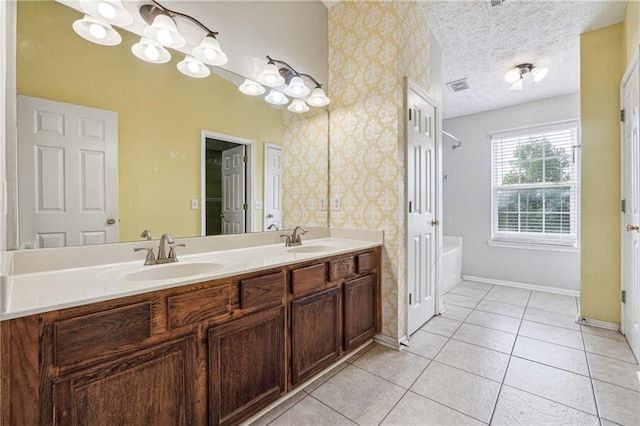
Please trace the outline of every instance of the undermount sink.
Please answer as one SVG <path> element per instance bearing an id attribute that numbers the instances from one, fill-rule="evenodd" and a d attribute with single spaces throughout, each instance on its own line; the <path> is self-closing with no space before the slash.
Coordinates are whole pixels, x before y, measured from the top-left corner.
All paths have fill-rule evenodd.
<path id="1" fill-rule="evenodd" d="M 225 268 L 227 265 L 223 263 L 204 261 L 198 262 L 179 262 L 160 265 L 152 265 L 146 266 L 142 269 L 122 275 L 123 281 L 154 281 L 181 278 L 187 278 L 193 276 L 209 274 Z"/>
<path id="2" fill-rule="evenodd" d="M 316 243 L 316 244 L 303 245 L 295 247 L 290 247 L 286 249 L 287 252 L 292 253 L 317 253 L 329 251 L 341 248 L 340 246 L 333 244 L 320 244 Z"/>

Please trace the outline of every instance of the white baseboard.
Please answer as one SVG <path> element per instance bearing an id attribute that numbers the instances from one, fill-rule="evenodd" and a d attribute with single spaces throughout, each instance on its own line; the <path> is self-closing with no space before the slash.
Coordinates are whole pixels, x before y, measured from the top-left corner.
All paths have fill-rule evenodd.
<path id="1" fill-rule="evenodd" d="M 377 343 L 381 345 L 398 351 L 402 350 L 403 346 L 407 346 L 408 340 L 407 336 L 404 336 L 398 340 L 398 339 L 382 334 L 377 334 L 373 340 Z"/>
<path id="2" fill-rule="evenodd" d="M 572 296 L 576 297 L 580 297 L 580 291 L 539 285 L 508 281 L 499 280 L 488 278 L 467 275 L 463 275 L 463 280 L 479 282 L 490 284 L 500 285 L 525 289 L 541 291 Z"/>
<path id="3" fill-rule="evenodd" d="M 576 320 L 577 323 L 601 328 L 616 331 L 620 331 L 620 324 L 614 323 L 598 320 L 587 318 L 579 315 Z"/>

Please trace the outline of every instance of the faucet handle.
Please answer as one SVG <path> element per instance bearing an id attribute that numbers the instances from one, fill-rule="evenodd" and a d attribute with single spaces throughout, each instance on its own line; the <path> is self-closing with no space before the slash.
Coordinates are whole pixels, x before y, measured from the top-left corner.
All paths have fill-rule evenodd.
<path id="1" fill-rule="evenodd" d="M 147 252 L 145 263 L 145 265 L 155 261 L 155 256 L 153 252 L 153 248 L 139 247 L 133 249 L 136 252 L 144 250 L 148 251 Z"/>
<path id="2" fill-rule="evenodd" d="M 283 238 L 283 237 L 286 238 L 285 245 L 285 247 L 287 247 L 291 246 L 291 236 L 289 235 L 281 234 L 280 237 Z"/>
<path id="3" fill-rule="evenodd" d="M 182 244 L 176 244 L 171 246 L 169 251 L 168 258 L 171 259 L 176 259 L 177 262 L 177 259 L 175 249 L 178 247 L 186 247 L 186 245 L 181 243 Z"/>

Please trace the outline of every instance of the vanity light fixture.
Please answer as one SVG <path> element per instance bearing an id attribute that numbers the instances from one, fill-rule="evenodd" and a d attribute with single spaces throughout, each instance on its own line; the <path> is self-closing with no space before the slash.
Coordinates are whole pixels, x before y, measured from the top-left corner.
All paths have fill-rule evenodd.
<path id="1" fill-rule="evenodd" d="M 72 26 L 76 33 L 85 39 L 94 43 L 107 46 L 114 46 L 120 44 L 122 39 L 119 33 L 113 29 L 110 24 L 101 22 L 88 15 L 84 15 L 82 19 L 75 21 Z"/>
<path id="2" fill-rule="evenodd" d="M 216 37 L 218 33 L 211 30 L 194 17 L 167 8 L 154 0 L 139 6 L 139 15 L 149 26 L 144 29 L 142 39 L 130 48 L 135 56 L 142 60 L 152 63 L 165 63 L 171 59 L 171 55 L 166 48 L 179 49 L 187 45 L 187 40 L 178 30 L 175 19 L 180 18 L 190 21 L 205 32 L 205 36 L 193 50 L 177 66 L 178 70 L 187 76 L 202 78 L 210 75 L 210 71 L 206 65 L 221 66 L 228 62 L 228 58 L 222 50 Z M 121 0 L 79 0 L 80 7 L 87 13 L 81 20 L 75 21 L 73 25 L 74 31 L 87 40 L 99 44 L 110 46 L 119 44 L 123 39 L 111 25 L 126 26 L 133 23 L 133 16 L 124 8 Z"/>
<path id="3" fill-rule="evenodd" d="M 265 93 L 265 88 L 258 83 L 249 79 L 245 79 L 244 83 L 239 86 L 239 90 L 243 93 L 248 95 L 255 96 L 261 95 Z"/>
<path id="4" fill-rule="evenodd" d="M 529 63 L 523 63 L 515 67 L 507 72 L 504 77 L 505 81 L 512 84 L 509 90 L 524 90 L 523 81 L 526 76 L 530 74 L 532 75 L 535 82 L 540 81 L 545 78 L 549 70 L 545 67 L 536 67 Z"/>
<path id="5" fill-rule="evenodd" d="M 256 79 L 258 83 L 247 79 L 239 88 L 241 92 L 250 95 L 259 95 L 264 93 L 264 88 L 260 84 L 269 87 L 279 89 L 272 89 L 265 99 L 268 103 L 276 105 L 286 105 L 289 101 L 288 96 L 295 98 L 288 108 L 291 112 L 303 113 L 309 111 L 309 106 L 318 107 L 322 107 L 329 104 L 330 100 L 324 92 L 320 83 L 311 76 L 297 71 L 287 63 L 280 60 L 274 59 L 267 55 L 267 63 Z M 311 81 L 314 85 L 313 91 L 305 82 L 303 77 Z M 279 86 L 287 85 L 283 89 Z"/>

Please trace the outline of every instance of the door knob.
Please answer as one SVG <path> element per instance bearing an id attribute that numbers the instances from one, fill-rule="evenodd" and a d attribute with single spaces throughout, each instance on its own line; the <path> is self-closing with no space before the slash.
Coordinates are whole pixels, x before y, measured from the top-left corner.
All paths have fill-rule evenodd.
<path id="1" fill-rule="evenodd" d="M 639 231 L 640 233 L 640 226 L 635 225 L 631 225 L 627 224 L 626 227 L 626 231 L 630 232 L 633 231 Z"/>
<path id="2" fill-rule="evenodd" d="M 269 214 L 267 214 L 266 218 L 273 218 L 273 216 L 270 212 Z"/>
<path id="3" fill-rule="evenodd" d="M 432 227 L 433 226 L 436 226 L 440 224 L 440 223 L 437 219 L 433 219 L 431 222 Z"/>
<path id="4" fill-rule="evenodd" d="M 110 225 L 114 225 L 116 223 L 116 219 L 112 217 L 108 217 L 110 218 L 107 218 L 107 224 Z"/>

